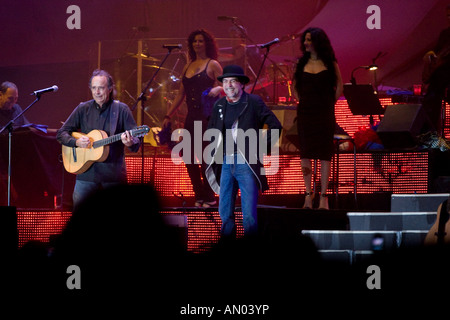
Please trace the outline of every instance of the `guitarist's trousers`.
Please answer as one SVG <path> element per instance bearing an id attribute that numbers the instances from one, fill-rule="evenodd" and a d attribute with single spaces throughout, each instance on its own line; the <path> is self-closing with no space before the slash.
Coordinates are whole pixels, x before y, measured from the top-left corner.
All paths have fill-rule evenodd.
<path id="1" fill-rule="evenodd" d="M 98 183 L 90 181 L 76 180 L 76 181 L 73 193 L 73 211 L 87 198 L 93 195 L 96 191 L 119 185 L 121 183 L 115 182 L 106 182 Z"/>

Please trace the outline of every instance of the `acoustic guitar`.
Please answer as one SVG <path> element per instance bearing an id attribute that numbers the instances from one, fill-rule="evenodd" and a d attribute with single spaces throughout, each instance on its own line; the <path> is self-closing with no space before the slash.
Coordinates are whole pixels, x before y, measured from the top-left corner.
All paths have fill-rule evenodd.
<path id="1" fill-rule="evenodd" d="M 450 215 L 450 207 L 449 200 L 446 200 L 438 206 L 437 215 L 436 221 L 427 234 L 424 241 L 424 245 L 446 244 L 450 242 L 450 223 L 449 219 Z"/>
<path id="2" fill-rule="evenodd" d="M 109 144 L 119 141 L 121 138 L 122 133 L 116 134 L 112 136 L 108 137 L 107 133 L 101 130 L 93 130 L 86 134 L 78 132 L 73 132 L 72 136 L 77 139 L 84 135 L 88 136 L 91 141 L 90 148 L 83 148 L 62 146 L 62 155 L 64 167 L 68 173 L 80 174 L 88 170 L 94 162 L 102 162 L 107 159 L 109 152 Z M 132 137 L 141 137 L 148 133 L 150 129 L 147 125 L 143 125 L 129 131 Z"/>

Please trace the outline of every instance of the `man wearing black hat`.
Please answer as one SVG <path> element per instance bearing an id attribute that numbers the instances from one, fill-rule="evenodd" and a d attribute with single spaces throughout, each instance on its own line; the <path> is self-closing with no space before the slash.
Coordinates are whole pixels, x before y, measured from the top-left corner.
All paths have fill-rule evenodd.
<path id="1" fill-rule="evenodd" d="M 263 192 L 268 189 L 267 180 L 263 166 L 263 154 L 270 153 L 272 145 L 277 142 L 282 126 L 272 111 L 268 108 L 260 97 L 253 94 L 249 94 L 244 91 L 244 85 L 249 82 L 249 78 L 244 74 L 242 67 L 235 65 L 228 65 L 223 70 L 223 74 L 217 78 L 223 85 L 223 89 L 226 95 L 215 103 L 207 129 L 216 129 L 222 133 L 214 141 L 215 147 L 215 153 L 206 171 L 207 178 L 212 188 L 219 196 L 219 213 L 222 220 L 221 235 L 225 238 L 235 237 L 236 231 L 234 208 L 236 198 L 239 188 L 241 192 L 241 204 L 243 216 L 244 236 L 251 236 L 257 234 L 257 203 L 259 191 Z M 265 123 L 268 127 L 266 139 L 262 139 L 262 130 Z"/>

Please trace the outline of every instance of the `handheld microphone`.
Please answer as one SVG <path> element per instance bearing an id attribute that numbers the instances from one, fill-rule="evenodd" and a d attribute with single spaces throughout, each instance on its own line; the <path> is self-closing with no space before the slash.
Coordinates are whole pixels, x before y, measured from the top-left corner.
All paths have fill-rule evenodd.
<path id="1" fill-rule="evenodd" d="M 31 95 L 39 95 L 46 92 L 57 91 L 59 89 L 58 86 L 54 85 L 51 87 L 39 90 L 37 90 L 30 94 Z"/>
<path id="2" fill-rule="evenodd" d="M 234 21 L 238 19 L 237 17 L 227 16 L 218 16 L 218 20 L 224 21 L 229 20 Z"/>
<path id="3" fill-rule="evenodd" d="M 265 49 L 264 48 L 272 46 L 272 45 L 280 42 L 279 38 L 275 38 L 275 39 L 265 44 L 261 45 L 260 46 L 261 49 Z"/>
<path id="4" fill-rule="evenodd" d="M 180 49 L 182 48 L 182 44 L 165 44 L 164 43 L 163 48 L 168 49 Z"/>

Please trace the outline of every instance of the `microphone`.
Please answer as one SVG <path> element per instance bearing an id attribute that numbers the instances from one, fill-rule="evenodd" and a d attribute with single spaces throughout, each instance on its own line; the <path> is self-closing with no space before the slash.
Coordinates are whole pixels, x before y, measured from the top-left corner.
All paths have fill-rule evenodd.
<path id="1" fill-rule="evenodd" d="M 182 44 L 165 44 L 164 43 L 163 48 L 172 50 L 173 49 L 180 49 L 182 48 Z"/>
<path id="2" fill-rule="evenodd" d="M 234 21 L 238 19 L 237 17 L 227 16 L 218 16 L 218 20 L 224 21 L 229 20 Z"/>
<path id="3" fill-rule="evenodd" d="M 272 46 L 272 45 L 280 42 L 279 38 L 275 38 L 275 39 L 265 44 L 261 45 L 260 46 L 261 49 L 265 49 L 264 48 Z"/>
<path id="4" fill-rule="evenodd" d="M 58 86 L 54 85 L 51 87 L 39 90 L 37 90 L 30 94 L 31 95 L 39 95 L 46 92 L 57 91 L 59 89 Z"/>

